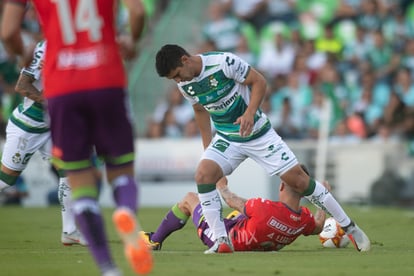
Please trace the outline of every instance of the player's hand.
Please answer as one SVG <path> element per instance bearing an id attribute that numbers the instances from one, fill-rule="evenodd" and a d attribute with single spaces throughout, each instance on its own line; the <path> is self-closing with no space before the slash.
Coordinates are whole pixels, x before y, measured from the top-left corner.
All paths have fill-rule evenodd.
<path id="1" fill-rule="evenodd" d="M 245 137 L 250 135 L 253 129 L 254 123 L 254 116 L 244 113 L 242 116 L 238 117 L 236 121 L 233 123 L 236 125 L 240 125 L 240 129 L 239 132 L 240 136 Z"/>
<path id="2" fill-rule="evenodd" d="M 330 192 L 332 188 L 331 187 L 328 181 L 324 180 L 326 181 L 323 181 L 322 183 L 326 189 Z"/>
<path id="3" fill-rule="evenodd" d="M 221 190 L 225 188 L 227 188 L 228 184 L 228 181 L 226 177 L 224 175 L 223 177 L 219 179 L 219 180 L 216 184 L 216 188 L 219 190 Z"/>
<path id="4" fill-rule="evenodd" d="M 135 58 L 138 55 L 137 46 L 130 35 L 126 34 L 123 34 L 118 36 L 116 40 L 119 46 L 120 52 L 123 59 L 127 60 L 131 60 Z"/>

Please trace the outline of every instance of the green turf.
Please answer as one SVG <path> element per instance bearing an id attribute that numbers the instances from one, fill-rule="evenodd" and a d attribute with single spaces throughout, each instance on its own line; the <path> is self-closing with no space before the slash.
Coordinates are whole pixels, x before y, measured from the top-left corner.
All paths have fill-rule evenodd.
<path id="1" fill-rule="evenodd" d="M 192 223 L 188 223 L 182 231 L 172 234 L 163 245 L 163 251 L 154 252 L 155 265 L 151 275 L 195 275 L 199 276 L 210 275 L 318 275 L 414 275 L 414 243 L 413 239 L 414 221 L 414 209 L 359 207 L 346 207 L 347 212 L 354 218 L 370 237 L 372 242 L 372 251 L 365 253 L 359 253 L 350 246 L 344 249 L 323 249 L 316 236 L 299 238 L 295 243 L 278 252 L 263 253 L 251 252 L 217 255 L 203 255 L 205 248 L 198 239 Z M 0 207 L 0 275 L 9 276 L 33 275 L 46 276 L 71 276 L 100 275 L 86 248 L 78 246 L 65 247 L 60 244 L 60 213 L 58 207 L 44 208 L 18 208 Z M 122 247 L 110 222 L 111 209 L 104 209 L 110 244 L 115 259 L 124 272 L 124 276 L 133 275 L 123 256 Z M 142 208 L 139 217 L 146 230 L 154 230 L 168 208 Z"/>

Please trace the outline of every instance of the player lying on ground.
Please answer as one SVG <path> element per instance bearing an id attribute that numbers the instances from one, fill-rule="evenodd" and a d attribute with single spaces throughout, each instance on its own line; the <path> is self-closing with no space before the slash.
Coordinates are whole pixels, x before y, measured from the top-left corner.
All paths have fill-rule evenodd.
<path id="1" fill-rule="evenodd" d="M 231 192 L 227 186 L 227 180 L 224 176 L 217 184 L 217 188 L 225 201 L 229 206 L 237 211 L 237 216 L 224 218 L 224 222 L 235 251 L 275 251 L 279 250 L 295 241 L 301 235 L 317 235 L 322 231 L 325 219 L 325 212 L 321 209 L 317 209 L 314 216 L 309 209 L 300 205 L 301 195 L 295 192 L 289 186 L 282 182 L 279 189 L 279 202 L 261 198 L 244 199 Z M 199 237 L 203 243 L 210 248 L 214 245 L 215 238 L 203 215 L 199 199 L 196 193 L 190 192 L 169 211 L 155 232 L 144 233 L 150 247 L 154 250 L 160 250 L 163 242 L 171 233 L 182 228 L 191 216 Z M 326 188 L 330 189 L 329 184 L 325 183 Z"/>
<path id="2" fill-rule="evenodd" d="M 16 184 L 17 179 L 25 169 L 34 153 L 38 151 L 44 159 L 49 161 L 51 157 L 52 144 L 49 126 L 45 120 L 43 91 L 41 80 L 42 67 L 46 48 L 46 42 L 42 41 L 36 45 L 30 65 L 22 69 L 15 88 L 16 92 L 20 93 L 24 98 L 22 102 L 13 111 L 8 121 L 6 132 L 6 139 L 3 150 L 1 162 L 0 181 L 0 191 Z M 57 170 L 59 175 L 58 196 L 61 206 L 62 228 L 61 241 L 63 245 L 68 245 L 77 244 L 86 245 L 86 242 L 76 226 L 74 215 L 70 207 L 71 203 L 71 191 L 67 179 L 62 170 Z"/>

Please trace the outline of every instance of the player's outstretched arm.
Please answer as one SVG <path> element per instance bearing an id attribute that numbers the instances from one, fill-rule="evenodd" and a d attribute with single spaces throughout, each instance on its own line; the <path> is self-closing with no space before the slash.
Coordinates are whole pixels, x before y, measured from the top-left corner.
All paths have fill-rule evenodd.
<path id="1" fill-rule="evenodd" d="M 216 186 L 227 205 L 232 208 L 240 212 L 240 213 L 244 213 L 244 207 L 247 200 L 238 196 L 234 193 L 229 190 L 227 184 L 227 177 L 223 177 L 217 182 Z"/>

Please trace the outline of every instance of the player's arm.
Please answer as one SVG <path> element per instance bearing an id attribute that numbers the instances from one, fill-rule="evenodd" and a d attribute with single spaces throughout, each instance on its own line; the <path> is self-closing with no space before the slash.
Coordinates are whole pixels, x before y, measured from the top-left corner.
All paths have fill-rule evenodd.
<path id="1" fill-rule="evenodd" d="M 318 208 L 314 215 L 315 224 L 315 228 L 313 232 L 312 233 L 313 235 L 317 235 L 323 230 L 324 224 L 326 218 L 326 214 L 322 209 Z"/>
<path id="2" fill-rule="evenodd" d="M 35 78 L 31 75 L 22 72 L 19 77 L 15 87 L 15 91 L 22 95 L 22 96 L 27 97 L 31 99 L 36 102 L 42 103 L 44 99 L 43 96 L 42 92 L 37 89 L 33 84 L 35 80 Z"/>
<path id="3" fill-rule="evenodd" d="M 226 177 L 222 177 L 217 183 L 217 188 L 219 191 L 222 197 L 228 206 L 240 212 L 240 213 L 244 213 L 244 208 L 247 201 L 247 200 L 238 196 L 234 193 L 229 190 L 228 187 L 227 183 L 227 179 Z"/>
<path id="4" fill-rule="evenodd" d="M 145 19 L 145 9 L 143 4 L 141 0 L 123 0 L 124 3 L 128 10 L 129 14 L 129 34 L 121 34 L 117 39 L 119 45 L 121 53 L 124 59 L 128 60 L 134 58 L 137 54 L 137 44 L 141 36 L 144 29 Z"/>
<path id="5" fill-rule="evenodd" d="M 145 9 L 143 4 L 141 0 L 123 0 L 126 7 L 128 8 L 129 12 L 129 17 L 130 33 L 132 38 L 135 43 L 139 40 L 142 34 L 144 28 L 145 20 Z"/>
<path id="6" fill-rule="evenodd" d="M 204 149 L 207 148 L 210 143 L 212 139 L 212 133 L 211 128 L 210 115 L 206 109 L 200 104 L 197 103 L 193 105 L 194 115 L 195 120 L 200 132 Z"/>
<path id="7" fill-rule="evenodd" d="M 25 65 L 29 64 L 31 59 L 32 53 L 32 48 L 25 49 L 22 38 L 21 33 L 21 24 L 23 20 L 25 12 L 25 6 L 27 1 L 23 0 L 13 0 L 15 1 L 8 0 L 3 5 L 3 11 L 1 19 L 1 39 L 7 52 L 12 56 L 16 56 L 20 57 L 21 61 L 21 65 Z"/>
<path id="8" fill-rule="evenodd" d="M 250 102 L 246 110 L 243 115 L 236 120 L 235 124 L 240 124 L 240 136 L 248 136 L 252 131 L 254 124 L 254 116 L 259 108 L 264 98 L 267 87 L 267 83 L 265 78 L 258 71 L 251 67 L 247 76 L 243 84 L 249 86 L 250 86 L 251 92 L 250 98 Z"/>

